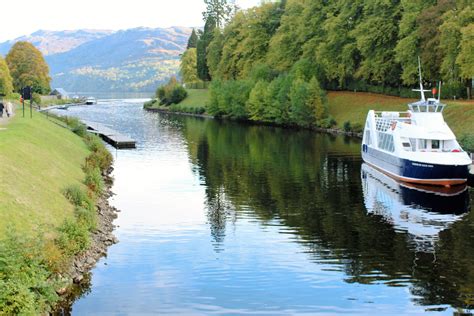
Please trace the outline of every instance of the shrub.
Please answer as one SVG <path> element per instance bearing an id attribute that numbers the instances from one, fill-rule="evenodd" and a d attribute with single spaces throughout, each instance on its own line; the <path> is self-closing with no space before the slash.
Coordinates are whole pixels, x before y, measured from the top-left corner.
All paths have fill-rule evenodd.
<path id="1" fill-rule="evenodd" d="M 79 207 L 85 208 L 91 210 L 95 209 L 94 208 L 94 204 L 93 202 L 83 190 L 77 185 L 72 185 L 64 189 L 63 193 L 64 195 L 74 206 Z"/>
<path id="2" fill-rule="evenodd" d="M 91 210 L 80 207 L 75 208 L 75 213 L 78 223 L 82 225 L 87 228 L 88 231 L 92 231 L 96 229 L 97 225 L 97 217 L 95 211 L 91 211 Z"/>
<path id="3" fill-rule="evenodd" d="M 172 77 L 167 84 L 159 87 L 156 92 L 156 97 L 160 100 L 160 104 L 168 106 L 172 104 L 176 104 L 180 102 L 186 98 L 188 94 L 184 87 L 180 85 L 177 81 L 175 77 Z"/>
<path id="4" fill-rule="evenodd" d="M 75 118 L 66 118 L 66 122 L 67 124 L 73 132 L 79 136 L 84 138 L 87 134 L 87 130 L 86 126 L 79 121 L 79 119 Z"/>
<path id="5" fill-rule="evenodd" d="M 159 101 L 156 99 L 152 99 L 152 100 L 145 102 L 143 108 L 146 109 L 150 108 L 156 105 Z"/>
<path id="6" fill-rule="evenodd" d="M 474 153 L 474 134 L 463 134 L 458 140 L 462 148 L 466 151 L 472 153 Z"/>
<path id="7" fill-rule="evenodd" d="M 84 140 L 89 149 L 93 152 L 95 152 L 99 150 L 104 146 L 99 136 L 91 134 L 87 134 L 84 138 Z"/>
<path id="8" fill-rule="evenodd" d="M 347 122 L 344 122 L 343 126 L 343 130 L 346 132 L 350 132 L 352 128 L 351 123 L 350 121 L 345 121 Z"/>
<path id="9" fill-rule="evenodd" d="M 336 126 L 337 124 L 336 120 L 331 116 L 329 116 L 321 121 L 321 127 L 326 128 L 332 128 Z"/>
<path id="10" fill-rule="evenodd" d="M 0 314 L 5 315 L 35 315 L 44 314 L 48 311 L 50 306 L 57 302 L 59 298 L 55 291 L 58 286 L 58 282 L 52 277 L 45 259 L 43 255 L 44 245 L 42 244 L 43 236 L 36 238 L 27 239 L 22 236 L 9 231 L 6 237 L 0 241 Z"/>
<path id="11" fill-rule="evenodd" d="M 89 169 L 86 174 L 85 183 L 89 189 L 97 195 L 100 195 L 103 191 L 105 186 L 104 181 L 102 177 L 100 169 L 96 167 L 97 168 Z"/>
<path id="12" fill-rule="evenodd" d="M 86 225 L 82 225 L 79 221 L 68 219 L 58 228 L 59 237 L 55 240 L 58 246 L 65 254 L 69 256 L 73 256 L 81 252 L 86 250 L 90 245 L 90 237 L 88 228 Z"/>
<path id="13" fill-rule="evenodd" d="M 351 131 L 357 133 L 362 133 L 363 131 L 363 125 L 359 123 L 354 123 L 356 124 L 353 124 Z"/>

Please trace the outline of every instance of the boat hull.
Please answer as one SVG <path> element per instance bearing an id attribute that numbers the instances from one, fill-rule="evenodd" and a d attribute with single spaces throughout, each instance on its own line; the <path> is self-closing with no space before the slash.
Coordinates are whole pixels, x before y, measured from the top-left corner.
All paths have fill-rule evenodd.
<path id="1" fill-rule="evenodd" d="M 397 157 L 376 149 L 365 146 L 362 152 L 362 157 L 364 161 L 380 171 L 400 181 L 419 184 L 445 186 L 459 185 L 467 182 L 469 171 L 467 165 L 444 165 L 427 163 L 423 163 Z"/>

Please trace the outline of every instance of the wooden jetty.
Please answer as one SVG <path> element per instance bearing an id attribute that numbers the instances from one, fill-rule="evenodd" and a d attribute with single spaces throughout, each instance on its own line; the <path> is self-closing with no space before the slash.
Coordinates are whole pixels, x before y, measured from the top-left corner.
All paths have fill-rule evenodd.
<path id="1" fill-rule="evenodd" d="M 84 120 L 81 121 L 86 125 L 89 132 L 96 134 L 102 138 L 105 141 L 113 146 L 118 149 L 125 149 L 136 148 L 136 141 L 127 136 L 123 135 L 116 131 L 109 128 L 103 124 Z"/>

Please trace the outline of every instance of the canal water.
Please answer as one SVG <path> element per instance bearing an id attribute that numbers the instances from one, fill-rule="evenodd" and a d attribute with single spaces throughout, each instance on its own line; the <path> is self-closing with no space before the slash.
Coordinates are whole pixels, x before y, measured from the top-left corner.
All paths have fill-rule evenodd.
<path id="1" fill-rule="evenodd" d="M 92 272 L 90 285 L 70 307 L 73 315 L 122 315 L 155 314 L 208 315 L 373 314 L 393 315 L 430 313 L 440 315 L 469 310 L 474 307 L 474 216 L 471 210 L 473 192 L 468 187 L 433 192 L 428 188 L 412 188 L 400 185 L 362 163 L 359 152 L 361 143 L 356 139 L 285 129 L 146 112 L 142 108 L 143 100 L 105 100 L 96 105 L 71 108 L 66 114 L 106 124 L 137 140 L 137 149 L 117 151 L 111 148 L 115 158 L 113 197 L 110 202 L 120 210 L 115 233 L 120 242 L 109 248 L 108 256 L 100 261 Z"/>

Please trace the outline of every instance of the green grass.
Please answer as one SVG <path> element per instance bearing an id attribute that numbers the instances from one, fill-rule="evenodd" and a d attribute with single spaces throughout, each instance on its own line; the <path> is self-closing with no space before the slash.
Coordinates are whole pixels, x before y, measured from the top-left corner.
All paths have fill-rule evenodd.
<path id="1" fill-rule="evenodd" d="M 187 108 L 197 107 L 195 108 L 201 107 L 205 107 L 206 103 L 209 98 L 209 90 L 207 89 L 187 89 L 188 95 L 189 96 L 177 105 L 179 105 L 183 107 L 189 107 Z"/>
<path id="2" fill-rule="evenodd" d="M 411 102 L 416 100 L 370 93 L 352 92 L 328 92 L 329 113 L 337 122 L 337 126 L 342 129 L 345 122 L 349 121 L 353 124 L 358 123 L 364 125 L 368 110 L 403 111 L 407 111 L 407 103 Z M 448 105 L 444 112 L 444 116 L 448 124 L 456 135 L 461 135 L 465 133 L 474 133 L 474 101 L 449 101 L 442 101 Z"/>
<path id="3" fill-rule="evenodd" d="M 187 89 L 188 95 L 183 101 L 177 104 L 176 105 L 180 107 L 187 108 L 204 108 L 209 97 L 209 90 L 207 89 Z M 153 109 L 165 109 L 170 108 L 160 105 L 159 102 L 155 102 L 151 107 L 148 108 Z"/>
<path id="4" fill-rule="evenodd" d="M 89 152 L 82 139 L 69 131 L 50 122 L 42 114 L 34 113 L 33 119 L 21 117 L 21 113 L 17 110 L 17 115 L 0 132 L 0 236 L 4 236 L 6 229 L 12 227 L 18 232 L 28 236 L 34 236 L 40 227 L 46 227 L 45 232 L 51 232 L 63 223 L 66 218 L 72 218 L 74 213 L 74 207 L 63 195 L 64 188 L 73 184 L 83 185 L 84 173 L 81 166 Z"/>

